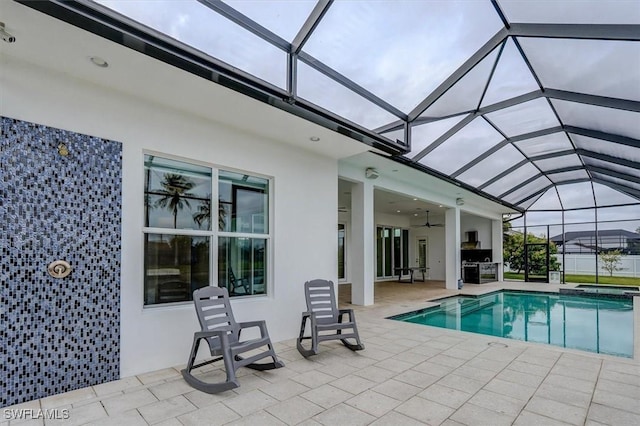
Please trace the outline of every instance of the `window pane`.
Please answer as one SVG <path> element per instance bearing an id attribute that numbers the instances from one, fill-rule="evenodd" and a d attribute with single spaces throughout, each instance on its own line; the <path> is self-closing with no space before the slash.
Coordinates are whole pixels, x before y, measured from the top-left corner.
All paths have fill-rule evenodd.
<path id="1" fill-rule="evenodd" d="M 190 301 L 194 290 L 209 285 L 209 237 L 196 237 L 180 235 L 145 234 L 144 295 L 144 305 Z"/>
<path id="2" fill-rule="evenodd" d="M 345 266 L 345 244 L 346 240 L 345 225 L 340 223 L 338 226 L 338 279 L 346 279 Z"/>
<path id="3" fill-rule="evenodd" d="M 383 251 L 383 228 L 377 226 L 376 235 L 376 277 L 383 277 L 383 262 L 384 258 Z"/>
<path id="4" fill-rule="evenodd" d="M 219 175 L 219 194 L 218 225 L 220 231 L 264 234 L 268 232 L 268 187 L 269 183 L 267 179 L 257 177 L 244 174 L 220 170 Z"/>
<path id="5" fill-rule="evenodd" d="M 261 294 L 266 294 L 267 288 L 266 251 L 267 239 L 252 238 L 218 237 L 218 286 L 228 288 L 230 296 L 241 296 Z"/>
<path id="6" fill-rule="evenodd" d="M 403 228 L 402 233 L 402 240 L 403 238 L 402 247 L 402 258 L 403 256 L 402 267 L 404 268 L 408 268 L 409 266 L 409 231 Z"/>
<path id="7" fill-rule="evenodd" d="M 212 177 L 210 168 L 149 155 L 145 155 L 145 226 L 151 227 L 181 229 L 210 229 L 210 214 Z"/>
<path id="8" fill-rule="evenodd" d="M 385 267 L 384 274 L 386 276 L 392 276 L 392 249 L 391 228 L 384 228 L 384 257 L 385 255 L 384 262 Z"/>
<path id="9" fill-rule="evenodd" d="M 393 233 L 393 268 L 400 268 L 402 259 L 401 250 L 401 229 L 394 228 Z"/>

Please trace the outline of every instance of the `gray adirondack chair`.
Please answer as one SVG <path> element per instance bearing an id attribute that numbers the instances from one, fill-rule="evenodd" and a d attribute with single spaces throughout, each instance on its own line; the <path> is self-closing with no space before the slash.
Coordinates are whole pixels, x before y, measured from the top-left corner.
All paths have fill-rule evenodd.
<path id="1" fill-rule="evenodd" d="M 360 340 L 354 314 L 352 309 L 338 309 L 335 296 L 334 285 L 332 281 L 316 279 L 305 283 L 305 292 L 307 311 L 303 312 L 299 336 L 297 340 L 297 348 L 301 355 L 308 357 L 318 353 L 318 342 L 330 340 L 340 340 L 348 348 L 354 351 L 363 350 L 364 346 Z M 306 349 L 302 344 L 303 340 L 311 339 L 311 349 Z M 310 336 L 305 336 L 306 324 L 310 322 Z M 348 320 L 344 321 L 344 315 L 348 315 Z"/>
<path id="2" fill-rule="evenodd" d="M 201 331 L 195 333 L 192 347 L 186 368 L 182 370 L 183 378 L 193 387 L 201 391 L 209 393 L 219 393 L 239 386 L 236 376 L 236 372 L 241 366 L 257 370 L 268 370 L 283 367 L 284 363 L 277 358 L 267 330 L 265 321 L 257 321 L 237 323 L 234 318 L 226 288 L 207 286 L 194 291 L 193 296 L 195 306 L 201 327 Z M 214 383 L 206 382 L 192 374 L 193 370 L 223 359 L 226 375 L 226 381 Z M 194 364 L 201 340 L 207 341 L 213 359 Z M 241 331 L 256 326 L 260 331 L 260 337 L 248 340 L 241 340 Z M 255 363 L 257 361 L 271 356 L 272 362 L 266 363 Z M 241 355 L 251 351 L 250 355 L 245 358 Z"/>

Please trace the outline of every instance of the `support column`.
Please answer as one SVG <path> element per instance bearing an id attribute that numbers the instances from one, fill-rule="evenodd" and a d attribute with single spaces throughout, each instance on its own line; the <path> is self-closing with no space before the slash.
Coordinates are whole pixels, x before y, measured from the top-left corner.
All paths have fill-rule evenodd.
<path id="1" fill-rule="evenodd" d="M 503 281 L 504 262 L 503 255 L 503 225 L 502 220 L 492 220 L 492 260 L 494 263 L 498 263 L 497 278 L 498 281 Z"/>
<path id="2" fill-rule="evenodd" d="M 373 184 L 368 181 L 353 183 L 351 202 L 351 221 L 352 233 L 351 250 L 352 260 L 351 264 L 352 270 L 352 284 L 351 291 L 352 303 L 358 305 L 372 305 L 374 301 L 374 249 L 375 245 L 374 236 L 374 191 Z"/>
<path id="3" fill-rule="evenodd" d="M 446 267 L 445 271 L 446 279 L 446 289 L 457 290 L 457 283 L 461 276 L 461 259 L 460 210 L 458 206 L 454 208 L 450 208 L 445 211 L 445 257 Z"/>

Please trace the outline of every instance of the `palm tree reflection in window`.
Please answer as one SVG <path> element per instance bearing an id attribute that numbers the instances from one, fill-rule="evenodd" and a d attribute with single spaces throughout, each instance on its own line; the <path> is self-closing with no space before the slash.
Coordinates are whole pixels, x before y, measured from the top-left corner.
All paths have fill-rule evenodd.
<path id="1" fill-rule="evenodd" d="M 162 189 L 157 190 L 155 194 L 162 196 L 155 203 L 157 207 L 166 208 L 172 212 L 174 220 L 173 227 L 177 229 L 177 218 L 179 210 L 181 210 L 186 207 L 190 207 L 190 203 L 186 197 L 193 197 L 193 194 L 188 192 L 196 185 L 188 178 L 179 174 L 172 174 L 168 173 L 164 175 L 161 183 Z"/>
<path id="2" fill-rule="evenodd" d="M 208 194 L 207 199 L 201 200 L 196 213 L 193 214 L 193 219 L 200 229 L 204 223 L 205 229 L 209 229 L 211 218 L 211 194 Z M 226 211 L 222 202 L 223 201 L 219 201 L 218 206 L 218 226 L 221 231 L 225 229 L 226 221 Z"/>

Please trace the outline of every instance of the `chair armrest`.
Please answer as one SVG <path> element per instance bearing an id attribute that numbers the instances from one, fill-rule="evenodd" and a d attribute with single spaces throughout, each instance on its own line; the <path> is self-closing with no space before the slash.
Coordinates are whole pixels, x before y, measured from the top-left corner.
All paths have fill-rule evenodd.
<path id="1" fill-rule="evenodd" d="M 262 337 L 263 336 L 268 335 L 267 332 L 266 326 L 266 322 L 263 320 L 260 320 L 256 321 L 242 322 L 238 323 L 238 324 L 241 330 L 244 329 L 248 328 L 257 327 L 260 329 Z"/>
<path id="2" fill-rule="evenodd" d="M 223 335 L 227 335 L 230 330 L 231 332 L 231 329 L 227 327 L 223 327 L 225 328 L 219 328 L 215 330 L 203 331 L 195 332 L 194 335 L 194 339 L 197 339 L 213 337 L 220 337 Z"/>
<path id="3" fill-rule="evenodd" d="M 344 314 L 347 314 L 349 317 L 349 321 L 353 321 L 354 319 L 353 309 L 340 309 L 339 312 L 339 316 L 340 322 L 342 322 L 342 318 Z"/>

